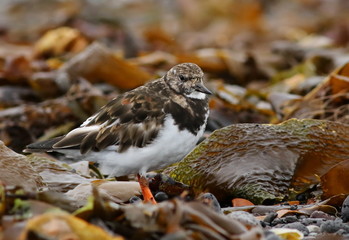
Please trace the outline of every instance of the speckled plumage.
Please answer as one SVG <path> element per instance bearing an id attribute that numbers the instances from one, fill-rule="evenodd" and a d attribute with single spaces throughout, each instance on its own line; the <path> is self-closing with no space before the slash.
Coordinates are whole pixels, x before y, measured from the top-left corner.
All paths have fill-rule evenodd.
<path id="1" fill-rule="evenodd" d="M 42 142 L 34 143 L 27 147 L 26 152 L 48 151 L 75 152 L 74 156 L 81 155 L 78 159 L 86 159 L 103 163 L 103 152 L 115 153 L 115 167 L 125 167 L 126 163 L 118 164 L 118 159 L 126 155 L 130 158 L 136 158 L 137 164 L 131 170 L 119 171 L 118 175 L 124 173 L 128 174 L 138 169 L 144 171 L 155 168 L 156 160 L 150 167 L 141 166 L 142 160 L 137 149 L 159 147 L 159 153 L 161 157 L 161 144 L 153 142 L 158 138 L 163 138 L 167 130 L 171 128 L 169 124 L 174 125 L 176 129 L 168 130 L 169 134 L 173 134 L 173 141 L 182 141 L 175 136 L 178 130 L 178 136 L 187 136 L 182 139 L 190 139 L 192 135 L 193 141 L 190 140 L 190 145 L 200 137 L 206 124 L 208 113 L 208 99 L 206 95 L 211 93 L 202 84 L 203 73 L 197 65 L 190 63 L 184 63 L 174 67 L 165 74 L 162 78 L 155 80 L 135 89 L 120 95 L 101 108 L 98 112 L 86 120 L 80 127 L 73 130 L 64 136 Z M 177 157 L 171 158 L 170 154 L 175 154 L 176 151 L 168 151 L 169 155 L 163 155 L 172 159 L 169 164 L 176 160 Z M 163 168 L 164 162 L 157 156 L 159 163 Z M 109 159 L 108 164 L 113 166 L 113 160 Z M 162 146 L 170 150 L 172 146 Z M 149 161 L 151 153 L 144 161 Z M 98 160 L 90 156 L 100 156 Z M 128 152 L 135 152 L 130 157 Z M 95 155 L 96 151 L 102 154 Z M 185 149 L 186 155 L 189 150 Z M 178 157 L 183 157 L 181 153 Z"/>

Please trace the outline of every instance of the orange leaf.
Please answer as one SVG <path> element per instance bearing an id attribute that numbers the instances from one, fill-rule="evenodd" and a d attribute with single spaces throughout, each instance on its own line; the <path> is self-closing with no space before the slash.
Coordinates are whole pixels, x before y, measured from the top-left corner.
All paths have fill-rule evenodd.
<path id="1" fill-rule="evenodd" d="M 345 160 L 337 164 L 333 167 L 325 174 L 321 177 L 321 183 L 323 191 L 322 199 L 323 198 L 324 199 L 340 194 L 349 194 L 349 186 L 348 182 L 349 176 L 349 160 Z"/>
<path id="2" fill-rule="evenodd" d="M 241 198 L 236 198 L 232 200 L 233 207 L 251 206 L 254 206 L 254 204 L 248 200 Z"/>

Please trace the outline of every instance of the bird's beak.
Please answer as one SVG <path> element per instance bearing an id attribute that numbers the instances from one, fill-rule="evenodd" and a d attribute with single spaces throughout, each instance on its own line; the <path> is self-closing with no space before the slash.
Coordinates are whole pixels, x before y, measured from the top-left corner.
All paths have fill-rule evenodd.
<path id="1" fill-rule="evenodd" d="M 199 82 L 201 83 L 197 83 L 194 87 L 195 90 L 203 93 L 211 95 L 212 93 L 211 91 L 206 88 L 203 84 L 204 83 Z"/>

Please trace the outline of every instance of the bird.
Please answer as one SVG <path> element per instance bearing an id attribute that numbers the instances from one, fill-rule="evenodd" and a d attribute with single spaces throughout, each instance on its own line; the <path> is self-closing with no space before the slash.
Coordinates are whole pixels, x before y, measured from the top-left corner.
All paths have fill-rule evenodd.
<path id="1" fill-rule="evenodd" d="M 157 204 L 150 190 L 146 177 L 146 172 L 161 169 L 179 161 L 193 149 L 204 132 L 209 114 L 209 108 L 208 104 L 209 96 L 213 93 L 203 84 L 204 74 L 200 67 L 193 63 L 181 63 L 173 67 L 160 78 L 149 82 L 130 91 L 120 94 L 105 105 L 98 111 L 86 120 L 78 127 L 72 130 L 65 135 L 43 141 L 30 144 L 23 151 L 27 153 L 40 152 L 59 152 L 77 161 L 84 160 L 98 163 L 100 169 L 103 174 L 115 177 L 136 174 L 142 191 L 144 202 L 149 202 Z"/>

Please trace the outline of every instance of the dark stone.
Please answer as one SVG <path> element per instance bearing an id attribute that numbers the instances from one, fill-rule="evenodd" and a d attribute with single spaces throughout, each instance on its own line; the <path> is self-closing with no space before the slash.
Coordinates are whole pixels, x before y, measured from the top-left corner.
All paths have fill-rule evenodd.
<path id="1" fill-rule="evenodd" d="M 164 192 L 158 192 L 154 197 L 157 202 L 161 202 L 169 199 L 168 195 Z"/>
<path id="2" fill-rule="evenodd" d="M 269 231 L 266 231 L 265 234 L 265 240 L 282 240 L 282 238 L 281 238 L 274 233 Z"/>
<path id="3" fill-rule="evenodd" d="M 285 223 L 291 223 L 299 221 L 297 220 L 299 219 L 295 216 L 287 216 L 283 218 Z"/>
<path id="4" fill-rule="evenodd" d="M 135 196 L 134 196 L 130 198 L 129 201 L 131 204 L 134 204 L 139 202 L 142 201 L 139 197 Z"/>
<path id="5" fill-rule="evenodd" d="M 277 213 L 276 212 L 272 212 L 270 213 L 264 218 L 263 222 L 267 223 L 269 226 L 277 216 Z"/>

